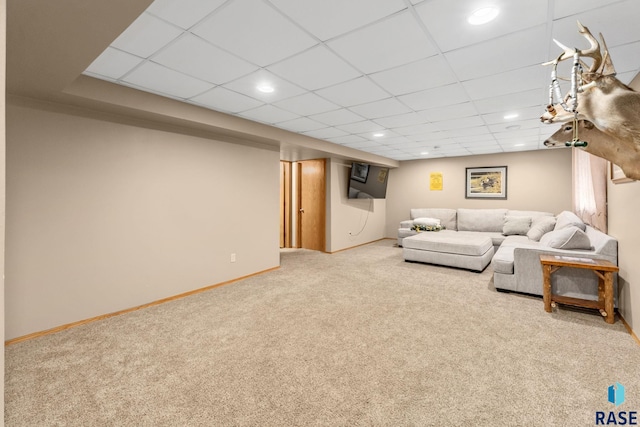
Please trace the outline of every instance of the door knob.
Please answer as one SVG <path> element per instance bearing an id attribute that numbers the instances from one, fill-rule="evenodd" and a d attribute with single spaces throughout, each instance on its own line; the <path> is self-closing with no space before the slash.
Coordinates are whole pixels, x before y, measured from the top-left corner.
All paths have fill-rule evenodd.
<path id="1" fill-rule="evenodd" d="M 299 209 L 300 213 L 304 213 L 304 209 L 302 208 Z"/>

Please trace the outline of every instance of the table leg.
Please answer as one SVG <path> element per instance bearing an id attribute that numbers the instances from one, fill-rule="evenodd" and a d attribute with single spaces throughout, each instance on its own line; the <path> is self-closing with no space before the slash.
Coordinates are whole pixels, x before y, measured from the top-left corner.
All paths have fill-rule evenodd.
<path id="1" fill-rule="evenodd" d="M 543 265 L 543 296 L 544 308 L 546 312 L 552 312 L 551 301 L 551 265 Z"/>
<path id="2" fill-rule="evenodd" d="M 604 272 L 605 281 L 604 279 L 604 292 L 605 308 L 607 315 L 605 319 L 606 323 L 614 324 L 615 320 L 614 306 L 613 285 L 613 272 Z"/>
<path id="3" fill-rule="evenodd" d="M 604 278 L 605 276 L 601 274 L 597 274 L 599 272 L 593 271 L 595 272 L 598 277 L 598 299 L 599 303 L 601 303 L 603 308 L 606 309 L 604 302 L 605 302 L 605 282 Z"/>

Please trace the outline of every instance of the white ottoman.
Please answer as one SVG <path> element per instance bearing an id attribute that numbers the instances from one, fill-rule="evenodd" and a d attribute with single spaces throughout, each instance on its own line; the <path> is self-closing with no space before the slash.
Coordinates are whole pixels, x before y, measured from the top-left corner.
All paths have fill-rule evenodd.
<path id="1" fill-rule="evenodd" d="M 423 232 L 403 239 L 403 256 L 406 261 L 413 261 L 454 267 L 482 272 L 490 262 L 494 253 L 492 239 L 488 236 L 459 233 L 455 231 L 444 230 L 437 232 Z"/>

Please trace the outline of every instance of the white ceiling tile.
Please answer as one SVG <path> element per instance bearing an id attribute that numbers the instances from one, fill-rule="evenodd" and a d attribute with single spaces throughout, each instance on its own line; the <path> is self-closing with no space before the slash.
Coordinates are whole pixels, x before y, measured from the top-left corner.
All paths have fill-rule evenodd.
<path id="1" fill-rule="evenodd" d="M 426 134 L 430 134 L 433 132 L 437 132 L 438 130 L 433 124 L 428 123 L 422 124 L 397 128 L 394 128 L 394 132 L 399 133 L 397 134 L 408 136 Z"/>
<path id="2" fill-rule="evenodd" d="M 409 113 L 375 119 L 374 121 L 379 124 L 389 129 L 409 126 L 422 124 L 426 121 L 423 117 L 416 113 L 412 112 Z"/>
<path id="3" fill-rule="evenodd" d="M 352 107 L 350 109 L 368 119 L 373 119 L 407 113 L 411 112 L 411 110 L 394 98 L 389 98 L 387 99 L 373 102 Z"/>
<path id="4" fill-rule="evenodd" d="M 496 138 L 499 138 L 506 134 L 514 134 L 530 136 L 539 134 L 541 128 L 544 128 L 551 125 L 547 124 L 541 123 L 539 119 L 534 119 L 530 120 L 521 120 L 514 124 L 500 124 L 490 125 L 489 128 Z"/>
<path id="5" fill-rule="evenodd" d="M 602 33 L 609 48 L 640 40 L 640 35 L 638 31 L 633 31 L 637 26 L 640 13 L 640 3 L 636 0 L 628 0 L 608 5 L 601 8 L 585 11 L 576 15 L 554 21 L 553 26 L 552 37 L 569 47 L 584 48 L 589 47 L 589 42 L 578 32 L 577 19 L 589 29 L 595 37 Z M 551 45 L 552 58 L 561 52 L 561 48 Z"/>
<path id="6" fill-rule="evenodd" d="M 278 123 L 278 127 L 282 128 L 296 132 L 304 132 L 321 129 L 327 127 L 327 125 L 318 122 L 305 117 L 301 117 L 288 121 Z"/>
<path id="7" fill-rule="evenodd" d="M 92 63 L 87 69 L 86 71 L 96 74 L 114 79 L 118 79 L 143 61 L 141 58 L 118 50 L 113 48 L 109 47 L 97 58 Z"/>
<path id="8" fill-rule="evenodd" d="M 479 113 L 484 114 L 499 112 L 516 111 L 522 108 L 526 108 L 534 106 L 538 106 L 542 109 L 548 102 L 548 89 L 546 85 L 545 87 L 522 91 L 516 93 L 498 96 L 492 95 L 486 98 L 475 100 L 474 103 Z"/>
<path id="9" fill-rule="evenodd" d="M 344 144 L 360 142 L 365 141 L 366 139 L 360 136 L 356 135 L 344 135 L 346 136 L 342 136 L 329 138 L 330 141 L 336 143 L 340 144 Z"/>
<path id="10" fill-rule="evenodd" d="M 418 115 L 426 121 L 433 122 L 458 118 L 462 118 L 477 115 L 476 109 L 473 103 L 469 102 L 462 103 L 419 111 Z"/>
<path id="11" fill-rule="evenodd" d="M 411 143 L 412 141 L 411 139 L 406 137 L 400 136 L 392 138 L 385 139 L 382 143 L 384 144 L 384 145 L 397 148 L 397 146 L 402 146 L 405 144 Z"/>
<path id="12" fill-rule="evenodd" d="M 336 128 L 332 127 L 331 127 L 305 132 L 304 134 L 315 138 L 322 139 L 326 139 L 333 138 L 341 136 L 346 136 L 347 133 Z"/>
<path id="13" fill-rule="evenodd" d="M 308 90 L 315 90 L 338 84 L 357 77 L 362 74 L 360 73 L 329 50 L 325 46 L 319 45 L 269 67 L 268 70 Z"/>
<path id="14" fill-rule="evenodd" d="M 440 131 L 434 131 L 427 134 L 413 135 L 409 137 L 414 141 L 423 145 L 426 144 L 437 144 L 445 140 L 451 140 L 451 138 L 446 132 Z"/>
<path id="15" fill-rule="evenodd" d="M 477 136 L 490 135 L 491 133 L 489 129 L 485 126 L 476 126 L 478 127 L 454 128 L 446 131 L 442 131 L 442 135 L 448 138 L 456 138 L 470 136 Z"/>
<path id="16" fill-rule="evenodd" d="M 220 47 L 260 66 L 266 66 L 309 48 L 317 43 L 314 39 L 271 7 L 260 0 L 236 0 L 226 4 L 191 30 L 195 34 L 200 36 Z"/>
<path id="17" fill-rule="evenodd" d="M 581 13 L 585 11 L 609 5 L 620 0 L 563 0 L 554 2 L 554 7 L 553 18 L 557 19 Z"/>
<path id="18" fill-rule="evenodd" d="M 534 131 L 530 129 L 529 132 L 515 131 L 510 131 L 506 130 L 502 132 L 494 132 L 494 136 L 496 141 L 501 144 L 516 141 L 520 142 L 527 141 L 533 141 L 537 143 L 539 141 L 540 137 L 539 131 L 536 130 Z"/>
<path id="19" fill-rule="evenodd" d="M 422 3 L 416 7 L 417 12 L 427 27 L 435 42 L 443 52 L 495 38 L 508 33 L 543 24 L 547 21 L 547 10 L 548 0 L 530 0 L 526 1 L 492 0 L 490 3 L 500 8 L 500 12 L 497 18 L 488 24 L 475 26 L 467 23 L 468 16 L 483 5 L 476 0 L 433 0 Z M 523 40 L 523 44 L 527 41 Z"/>
<path id="20" fill-rule="evenodd" d="M 478 116 L 473 116 L 469 117 L 446 120 L 433 123 L 437 129 L 445 131 L 455 129 L 461 129 L 473 127 L 483 126 L 484 124 L 483 120 Z"/>
<path id="21" fill-rule="evenodd" d="M 469 95 L 471 99 L 481 99 L 496 96 L 515 93 L 531 89 L 535 89 L 548 84 L 544 67 L 537 65 L 520 69 L 462 82 L 462 84 Z"/>
<path id="22" fill-rule="evenodd" d="M 257 67 L 218 48 L 198 37 L 189 34 L 185 34 L 153 57 L 152 60 L 167 67 L 215 84 L 222 84 L 250 73 L 256 71 Z"/>
<path id="23" fill-rule="evenodd" d="M 182 0 L 178 1 L 172 0 L 154 0 L 147 10 L 149 12 L 184 29 L 188 29 L 223 4 L 227 0 Z"/>
<path id="24" fill-rule="evenodd" d="M 216 87 L 211 90 L 194 97 L 190 99 L 191 102 L 211 109 L 233 113 L 237 113 L 257 107 L 263 104 L 262 102 L 242 94 L 237 93 L 221 87 Z"/>
<path id="25" fill-rule="evenodd" d="M 146 62 L 127 75 L 122 81 L 149 91 L 164 94 L 183 99 L 187 99 L 204 92 L 212 87 L 209 83 L 190 77 L 154 63 Z"/>
<path id="26" fill-rule="evenodd" d="M 503 124 L 507 126 L 520 121 L 530 119 L 534 119 L 539 120 L 541 113 L 541 106 L 506 110 L 500 112 L 485 114 L 481 115 L 487 124 Z M 517 114 L 517 117 L 504 119 L 506 114 Z"/>
<path id="27" fill-rule="evenodd" d="M 451 69 L 442 56 L 434 56 L 388 70 L 377 73 L 371 74 L 370 78 L 376 82 L 386 90 L 394 95 L 401 95 L 409 93 L 449 84 L 456 82 L 455 76 L 451 73 Z"/>
<path id="28" fill-rule="evenodd" d="M 639 74 L 640 74 L 640 68 L 638 68 L 638 70 L 631 72 L 622 73 L 618 73 L 616 76 L 622 83 L 626 84 L 630 84 L 635 77 Z"/>
<path id="29" fill-rule="evenodd" d="M 389 94 L 370 81 L 367 77 L 361 77 L 331 87 L 319 90 L 316 93 L 323 97 L 343 106 L 348 107 L 378 100 L 388 98 Z"/>
<path id="30" fill-rule="evenodd" d="M 348 133 L 358 134 L 362 133 L 379 131 L 384 130 L 384 127 L 372 121 L 364 120 L 364 121 L 353 123 L 337 126 L 340 129 Z"/>
<path id="31" fill-rule="evenodd" d="M 363 120 L 363 117 L 360 116 L 347 109 L 341 109 L 337 110 L 331 111 L 310 116 L 311 119 L 324 123 L 331 126 L 336 126 L 359 122 Z"/>
<path id="32" fill-rule="evenodd" d="M 475 155 L 490 154 L 502 152 L 501 146 L 497 145 L 496 146 L 486 147 L 471 147 L 467 148 L 470 153 Z"/>
<path id="33" fill-rule="evenodd" d="M 339 106 L 316 95 L 313 93 L 309 92 L 307 93 L 290 98 L 277 102 L 274 105 L 286 110 L 302 116 L 307 116 L 339 109 Z"/>
<path id="34" fill-rule="evenodd" d="M 368 74 L 406 64 L 438 53 L 421 28 L 410 13 L 405 12 L 398 14 L 369 26 L 328 42 L 329 47 L 333 49 L 346 60 L 352 64 L 361 71 Z"/>
<path id="35" fill-rule="evenodd" d="M 259 70 L 249 75 L 233 81 L 224 85 L 226 88 L 269 103 L 273 103 L 287 98 L 299 95 L 306 91 L 265 70 Z M 260 92 L 257 87 L 264 84 L 268 84 L 274 88 L 274 92 L 268 93 Z"/>
<path id="36" fill-rule="evenodd" d="M 628 72 L 637 73 L 640 69 L 640 61 L 637 60 L 640 58 L 640 42 L 636 42 L 618 46 L 613 48 L 608 48 L 615 68 L 618 74 L 622 74 Z"/>
<path id="37" fill-rule="evenodd" d="M 397 98 L 411 108 L 416 111 L 456 104 L 459 104 L 468 101 L 469 99 L 462 86 L 458 83 L 450 85 L 444 86 L 401 96 Z"/>
<path id="38" fill-rule="evenodd" d="M 392 141 L 398 138 L 406 138 L 392 131 L 388 130 L 383 130 L 381 131 L 366 132 L 358 134 L 364 138 L 369 139 L 375 141 L 379 143 L 385 144 L 389 141 Z"/>
<path id="39" fill-rule="evenodd" d="M 324 41 L 375 21 L 405 8 L 403 0 L 325 0 L 312 2 L 296 0 L 269 0 L 281 11 L 304 27 L 315 36 Z"/>
<path id="40" fill-rule="evenodd" d="M 460 81 L 487 76 L 534 65 L 538 66 L 547 60 L 547 48 L 546 43 L 538 43 L 523 50 L 523 40 L 545 40 L 546 30 L 544 25 L 535 27 L 470 46 L 465 47 L 451 51 L 444 55 Z"/>
<path id="41" fill-rule="evenodd" d="M 161 20 L 146 13 L 143 13 L 111 44 L 111 46 L 123 51 L 136 55 L 143 58 L 147 58 L 165 45 L 179 36 L 183 31 Z"/>
<path id="42" fill-rule="evenodd" d="M 297 115 L 281 109 L 272 105 L 265 105 L 240 113 L 240 115 L 247 118 L 265 123 L 272 124 L 288 121 L 298 117 Z"/>
<path id="43" fill-rule="evenodd" d="M 493 135 L 489 134 L 485 135 L 477 136 L 479 135 L 464 136 L 456 137 L 455 141 L 463 146 L 468 147 L 473 146 L 477 147 L 482 146 L 480 147 L 495 145 L 497 144 L 496 140 Z"/>

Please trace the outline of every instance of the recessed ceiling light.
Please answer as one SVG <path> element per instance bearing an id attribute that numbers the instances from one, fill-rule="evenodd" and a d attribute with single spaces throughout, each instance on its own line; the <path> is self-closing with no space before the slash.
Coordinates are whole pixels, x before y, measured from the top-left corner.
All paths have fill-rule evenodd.
<path id="1" fill-rule="evenodd" d="M 427 155 L 430 153 L 428 152 L 421 152 L 420 155 Z"/>
<path id="2" fill-rule="evenodd" d="M 524 143 L 518 143 L 520 144 L 515 144 L 514 147 L 521 147 L 525 145 Z"/>
<path id="3" fill-rule="evenodd" d="M 497 17 L 499 13 L 499 9 L 494 7 L 487 7 L 478 9 L 471 14 L 468 18 L 468 22 L 473 25 L 480 25 L 485 24 L 493 20 Z"/>
<path id="4" fill-rule="evenodd" d="M 508 120 L 513 119 L 518 117 L 520 116 L 516 113 L 509 113 L 511 114 L 506 114 L 504 117 L 504 119 Z"/>
<path id="5" fill-rule="evenodd" d="M 373 137 L 380 137 L 384 136 L 384 133 L 380 133 L 381 132 L 377 133 L 375 133 L 374 132 Z"/>
<path id="6" fill-rule="evenodd" d="M 267 83 L 262 83 L 257 86 L 257 90 L 263 93 L 272 93 L 276 90 L 275 89 L 271 84 Z"/>

